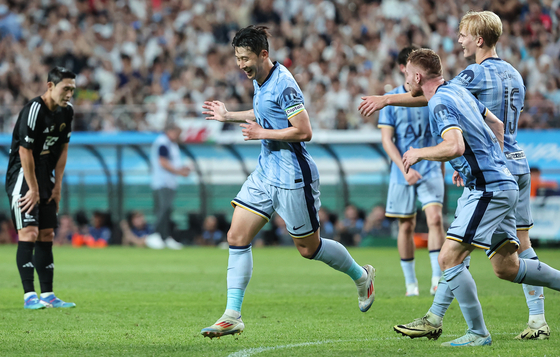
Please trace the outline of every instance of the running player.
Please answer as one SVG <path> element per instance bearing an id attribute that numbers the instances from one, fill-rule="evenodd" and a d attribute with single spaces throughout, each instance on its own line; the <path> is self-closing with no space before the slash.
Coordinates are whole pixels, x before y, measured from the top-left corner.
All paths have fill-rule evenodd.
<path id="1" fill-rule="evenodd" d="M 68 145 L 70 138 L 74 110 L 70 102 L 75 89 L 75 74 L 62 67 L 56 67 L 48 73 L 47 91 L 41 96 L 35 98 L 28 102 L 20 112 L 14 129 L 6 179 L 6 189 L 10 202 L 12 216 L 19 238 L 16 260 L 24 291 L 24 309 L 41 309 L 47 307 L 63 308 L 74 307 L 75 303 L 65 302 L 56 297 L 53 291 L 54 260 L 52 251 L 54 230 L 57 226 L 57 215 L 61 192 L 62 179 L 67 159 Z M 34 270 L 39 276 L 41 295 L 37 296 L 34 286 Z"/>
<path id="2" fill-rule="evenodd" d="M 412 148 L 403 155 L 403 163 L 406 171 L 414 164 L 422 160 L 439 161 L 449 161 L 470 191 L 447 233 L 447 239 L 442 247 L 439 260 L 449 290 L 457 300 L 469 328 L 464 336 L 441 345 L 444 346 L 467 346 L 490 345 L 492 341 L 484 322 L 473 279 L 463 261 L 476 247 L 485 249 L 497 276 L 502 279 L 514 282 L 548 287 L 560 291 L 560 272 L 539 261 L 519 258 L 516 252 L 519 246 L 519 240 L 516 235 L 515 209 L 519 196 L 518 183 L 506 167 L 506 159 L 503 153 L 504 125 L 464 87 L 444 80 L 442 76 L 441 61 L 436 53 L 428 49 L 422 49 L 410 53 L 406 69 L 406 77 L 413 96 L 425 95 L 430 112 L 430 125 L 434 135 L 440 135 L 441 142 L 437 146 L 418 149 Z"/>
<path id="3" fill-rule="evenodd" d="M 249 26 L 238 31 L 232 42 L 238 67 L 254 82 L 253 110 L 234 112 L 227 111 L 224 104 L 217 101 L 205 102 L 203 114 L 208 115 L 207 119 L 225 122 L 240 122 L 245 140 L 261 140 L 261 152 L 256 170 L 250 175 L 233 201 L 234 210 L 231 227 L 226 236 L 230 247 L 227 274 L 227 306 L 224 314 L 216 323 L 202 330 L 201 334 L 210 338 L 243 332 L 244 327 L 240 311 L 246 288 L 252 275 L 252 261 L 251 242 L 275 211 L 283 218 L 298 250 L 303 257 L 321 261 L 351 277 L 357 285 L 360 311 L 367 312 L 374 300 L 374 285 L 375 269 L 369 265 L 362 267 L 358 265 L 342 245 L 332 240 L 320 238 L 318 211 L 320 207 L 318 170 L 303 142 L 311 140 L 312 132 L 302 93 L 294 78 L 286 68 L 277 62 L 272 62 L 269 56 L 267 27 L 261 26 Z"/>
<path id="4" fill-rule="evenodd" d="M 411 147 L 422 147 L 435 145 L 435 141 L 429 129 L 429 113 L 427 107 L 408 108 L 392 106 L 387 106 L 380 111 L 378 126 L 381 130 L 383 147 L 392 160 L 390 181 L 387 199 L 386 216 L 399 219 L 398 247 L 401 260 L 401 266 L 404 274 L 406 287 L 406 296 L 419 296 L 418 283 L 415 272 L 415 263 L 414 259 L 415 247 L 413 238 L 416 222 L 416 199 L 419 199 L 425 212 L 429 230 L 428 239 L 428 247 L 430 260 L 432 268 L 432 277 L 430 293 L 435 295 L 441 272 L 438 261 L 439 252 L 444 240 L 444 234 L 442 220 L 442 207 L 444 192 L 444 184 L 441 165 L 436 162 L 424 161 L 417 164 L 405 175 L 401 156 Z M 397 60 L 400 71 L 404 74 L 406 63 L 408 55 L 418 47 L 411 46 L 402 49 L 398 55 Z M 401 93 L 407 93 L 410 89 L 406 83 L 386 94 Z"/>
<path id="5" fill-rule="evenodd" d="M 519 201 L 515 212 L 518 237 L 520 241 L 519 254 L 521 258 L 539 260 L 531 245 L 528 230 L 534 225 L 530 208 L 530 179 L 529 166 L 524 153 L 516 142 L 518 119 L 523 108 L 525 87 L 522 78 L 516 69 L 498 57 L 495 46 L 502 33 L 502 23 L 497 15 L 489 11 L 481 12 L 470 12 L 464 15 L 460 23 L 458 40 L 464 50 L 464 57 L 474 57 L 476 62 L 460 73 L 452 82 L 465 87 L 504 122 L 505 129 L 504 148 L 507 166 L 519 185 Z M 436 294 L 433 306 L 424 318 L 416 320 L 411 324 L 395 326 L 401 332 L 412 337 L 428 336 L 437 338 L 441 332 L 442 319 L 452 300 L 450 294 L 445 294 L 445 289 L 440 289 L 440 294 Z M 519 339 L 549 339 L 550 329 L 545 319 L 544 310 L 544 295 L 542 287 L 523 284 L 523 288 L 529 310 L 529 317 L 527 328 L 514 338 Z M 390 97 L 391 105 L 420 105 L 426 101 L 423 97 L 414 98 L 406 94 Z M 368 114 L 377 106 L 383 106 L 382 97 L 367 97 L 360 107 L 363 113 Z M 463 195 L 468 195 L 468 188 Z"/>

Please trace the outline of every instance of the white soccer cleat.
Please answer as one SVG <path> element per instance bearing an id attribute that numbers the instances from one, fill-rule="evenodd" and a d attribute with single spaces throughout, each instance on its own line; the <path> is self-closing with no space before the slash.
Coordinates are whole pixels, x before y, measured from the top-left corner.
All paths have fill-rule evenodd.
<path id="1" fill-rule="evenodd" d="M 376 270 L 370 265 L 363 266 L 367 273 L 366 280 L 360 284 L 356 284 L 358 291 L 359 309 L 363 312 L 367 312 L 371 306 L 375 299 L 375 290 L 374 286 L 375 274 Z"/>
<path id="2" fill-rule="evenodd" d="M 145 240 L 145 243 L 148 248 L 155 249 L 163 249 L 165 248 L 165 244 L 160 234 L 158 233 L 155 233 L 148 235 Z"/>
<path id="3" fill-rule="evenodd" d="M 490 346 L 492 343 L 492 339 L 490 333 L 486 336 L 481 336 L 473 333 L 469 330 L 467 330 L 466 334 L 463 336 L 451 341 L 442 343 L 441 346 L 446 347 L 462 347 L 483 346 Z"/>
<path id="4" fill-rule="evenodd" d="M 520 340 L 542 340 L 549 339 L 550 335 L 550 330 L 549 326 L 545 323 L 544 325 L 540 327 L 535 329 L 528 326 L 525 330 L 515 337 L 515 339 Z"/>
<path id="5" fill-rule="evenodd" d="M 201 330 L 201 334 L 205 337 L 209 337 L 211 339 L 215 337 L 219 337 L 227 335 L 241 334 L 243 331 L 245 326 L 240 317 L 238 318 L 234 318 L 225 314 L 215 323 L 211 326 L 205 328 Z"/>
<path id="6" fill-rule="evenodd" d="M 177 250 L 179 250 L 183 248 L 183 244 L 177 241 L 171 237 L 167 237 L 165 241 L 165 246 L 170 249 Z"/>
<path id="7" fill-rule="evenodd" d="M 411 283 L 406 285 L 406 291 L 407 289 L 405 296 L 419 296 L 419 291 L 418 284 L 417 282 L 415 283 Z"/>
<path id="8" fill-rule="evenodd" d="M 436 325 L 432 324 L 428 319 L 426 315 L 424 317 L 416 319 L 412 322 L 404 325 L 397 325 L 393 327 L 394 331 L 408 337 L 413 338 L 427 337 L 428 339 L 432 339 L 437 340 L 442 333 L 442 324 Z"/>

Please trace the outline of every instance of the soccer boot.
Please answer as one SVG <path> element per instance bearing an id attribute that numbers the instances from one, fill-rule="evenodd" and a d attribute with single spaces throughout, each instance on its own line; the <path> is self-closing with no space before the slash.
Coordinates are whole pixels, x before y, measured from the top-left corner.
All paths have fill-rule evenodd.
<path id="1" fill-rule="evenodd" d="M 366 280 L 360 284 L 356 284 L 358 291 L 359 309 L 363 312 L 367 312 L 371 306 L 375 299 L 375 290 L 374 286 L 375 274 L 376 270 L 370 265 L 363 266 L 367 273 Z"/>
<path id="2" fill-rule="evenodd" d="M 522 340 L 542 340 L 549 339 L 550 335 L 550 330 L 549 326 L 545 323 L 544 325 L 536 329 L 534 329 L 528 326 L 525 330 L 515 337 L 515 339 Z"/>
<path id="3" fill-rule="evenodd" d="M 442 343 L 441 346 L 446 347 L 461 347 L 482 346 L 488 346 L 492 344 L 492 339 L 490 333 L 486 336 L 481 336 L 473 333 L 469 330 L 467 330 L 466 334 L 463 336 L 451 341 Z"/>
<path id="4" fill-rule="evenodd" d="M 72 308 L 76 306 L 76 304 L 72 302 L 65 302 L 55 296 L 53 292 L 51 294 L 45 297 L 40 296 L 42 297 L 40 299 L 42 303 L 46 305 L 46 307 L 51 308 Z"/>
<path id="5" fill-rule="evenodd" d="M 245 326 L 240 317 L 236 318 L 224 314 L 216 323 L 211 326 L 205 328 L 201 330 L 201 334 L 205 337 L 209 337 L 211 339 L 215 337 L 219 337 L 227 335 L 241 334 L 243 331 Z"/>
<path id="6" fill-rule="evenodd" d="M 37 295 L 35 293 L 31 294 L 26 298 L 24 296 L 24 309 L 34 309 L 32 310 L 38 309 L 42 309 L 47 308 L 45 304 L 41 302 Z"/>
<path id="7" fill-rule="evenodd" d="M 408 337 L 413 338 L 427 337 L 428 339 L 432 339 L 437 340 L 442 333 L 442 323 L 438 326 L 433 324 L 428 320 L 427 316 L 416 319 L 412 322 L 404 325 L 397 325 L 393 327 L 394 331 Z"/>
<path id="8" fill-rule="evenodd" d="M 417 282 L 415 283 L 411 283 L 406 285 L 406 291 L 407 289 L 405 296 L 409 297 L 412 296 L 419 296 L 419 291 L 418 284 Z"/>

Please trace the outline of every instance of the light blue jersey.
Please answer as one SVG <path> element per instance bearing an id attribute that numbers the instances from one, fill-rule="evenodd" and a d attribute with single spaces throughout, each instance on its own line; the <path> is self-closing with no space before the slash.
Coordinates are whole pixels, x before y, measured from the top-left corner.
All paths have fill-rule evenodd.
<path id="1" fill-rule="evenodd" d="M 484 120 L 483 115 L 486 115 L 488 109 L 467 90 L 463 87 L 447 81 L 437 89 L 435 94 L 428 103 L 430 114 L 430 124 L 434 136 L 442 137 L 448 130 L 455 129 L 461 130 L 465 143 L 464 155 L 449 161 L 453 168 L 461 174 L 466 181 L 464 186 L 481 191 L 489 192 L 509 190 L 518 190 L 518 185 L 506 166 L 506 159 L 495 136 Z"/>
<path id="2" fill-rule="evenodd" d="M 429 111 L 427 107 L 413 107 L 387 106 L 380 111 L 378 127 L 390 127 L 394 128 L 394 142 L 400 153 L 401 157 L 410 147 L 417 148 L 433 146 L 437 143 L 432 135 L 429 125 Z M 442 176 L 441 164 L 437 162 L 424 160 L 411 167 L 423 176 L 418 182 L 437 176 Z M 393 162 L 391 166 L 390 182 L 403 185 L 409 185 L 397 165 Z M 386 94 L 396 94 L 407 93 L 403 85 Z"/>
<path id="3" fill-rule="evenodd" d="M 469 66 L 450 82 L 465 87 L 484 105 L 495 115 L 504 122 L 505 131 L 504 140 L 504 152 L 507 159 L 507 166 L 511 173 L 515 175 L 529 174 L 529 165 L 524 153 L 518 145 L 516 140 L 518 119 L 524 107 L 525 89 L 523 79 L 517 70 L 508 63 L 498 58 L 487 58 L 480 64 L 473 64 Z"/>
<path id="4" fill-rule="evenodd" d="M 262 145 L 257 167 L 254 173 L 263 181 L 273 186 L 288 189 L 296 189 L 319 179 L 319 174 L 315 163 L 307 151 L 304 142 L 286 142 L 270 140 L 261 140 Z M 254 87 L 253 108 L 257 123 L 266 129 L 284 129 L 291 126 L 289 119 L 301 112 L 305 109 L 303 95 L 297 83 L 289 71 L 283 66 L 275 62 L 270 74 L 261 86 L 256 80 L 253 81 Z"/>

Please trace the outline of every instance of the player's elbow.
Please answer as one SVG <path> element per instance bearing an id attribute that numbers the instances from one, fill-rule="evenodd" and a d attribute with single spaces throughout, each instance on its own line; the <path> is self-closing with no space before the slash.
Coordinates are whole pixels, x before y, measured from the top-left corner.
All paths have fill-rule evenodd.
<path id="1" fill-rule="evenodd" d="M 302 137 L 301 140 L 306 142 L 311 141 L 312 137 L 312 131 L 310 130 L 302 133 Z"/>
<path id="2" fill-rule="evenodd" d="M 452 158 L 455 158 L 463 155 L 465 150 L 465 147 L 464 142 L 460 141 L 454 143 L 453 144 L 450 149 L 450 151 Z"/>

